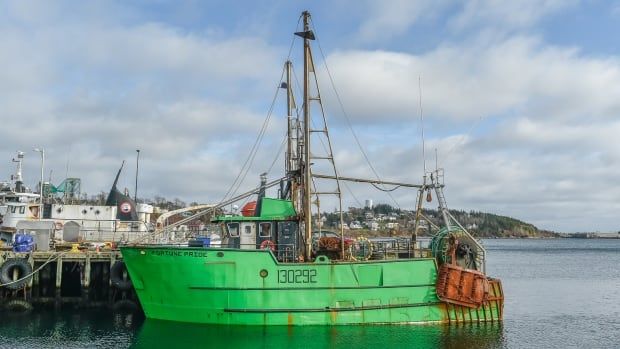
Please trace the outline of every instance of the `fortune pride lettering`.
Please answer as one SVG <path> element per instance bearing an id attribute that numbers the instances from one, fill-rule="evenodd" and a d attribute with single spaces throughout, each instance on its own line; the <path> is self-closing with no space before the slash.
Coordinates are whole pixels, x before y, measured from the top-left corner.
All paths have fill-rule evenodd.
<path id="1" fill-rule="evenodd" d="M 157 256 L 176 257 L 207 257 L 207 252 L 205 251 L 189 251 L 169 250 L 153 250 L 152 252 L 151 250 L 151 255 Z"/>

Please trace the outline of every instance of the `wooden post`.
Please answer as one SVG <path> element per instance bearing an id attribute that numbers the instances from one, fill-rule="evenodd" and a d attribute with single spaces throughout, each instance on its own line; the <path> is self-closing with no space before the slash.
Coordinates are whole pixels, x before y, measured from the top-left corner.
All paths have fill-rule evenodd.
<path id="1" fill-rule="evenodd" d="M 62 264 L 63 266 L 62 255 L 57 258 L 56 264 L 57 262 L 56 271 L 55 293 L 55 307 L 56 309 L 60 308 L 61 302 L 61 295 L 62 273 Z"/>
<path id="2" fill-rule="evenodd" d="M 83 273 L 82 284 L 82 290 L 81 294 L 82 298 L 82 306 L 88 306 L 89 298 L 90 277 L 91 271 L 91 259 L 90 252 L 85 252 L 86 256 L 85 261 L 85 265 Z"/>

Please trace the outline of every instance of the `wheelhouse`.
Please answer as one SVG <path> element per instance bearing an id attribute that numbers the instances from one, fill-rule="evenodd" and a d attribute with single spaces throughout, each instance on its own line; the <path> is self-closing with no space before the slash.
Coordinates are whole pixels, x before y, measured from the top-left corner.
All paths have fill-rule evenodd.
<path id="1" fill-rule="evenodd" d="M 268 249 L 272 250 L 277 259 L 284 262 L 298 261 L 303 254 L 303 243 L 300 237 L 297 214 L 291 201 L 287 200 L 262 197 L 258 203 L 252 202 L 247 205 L 255 208 L 250 210 L 244 209 L 241 215 L 227 215 L 215 217 L 212 222 L 220 224 L 223 234 L 222 247 L 241 249 L 245 250 Z"/>

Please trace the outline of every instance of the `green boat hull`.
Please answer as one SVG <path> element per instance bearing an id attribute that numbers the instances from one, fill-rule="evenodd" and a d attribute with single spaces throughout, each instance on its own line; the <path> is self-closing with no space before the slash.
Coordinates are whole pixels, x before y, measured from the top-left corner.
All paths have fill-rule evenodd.
<path id="1" fill-rule="evenodd" d="M 332 263 L 325 258 L 312 263 L 279 263 L 270 251 L 208 248 L 129 246 L 121 248 L 128 271 L 147 318 L 193 323 L 253 325 L 328 325 L 475 322 L 501 321 L 503 305 L 501 284 L 492 281 L 489 300 L 477 309 L 444 303 L 437 298 L 435 287 L 438 269 L 434 258 L 399 259 L 395 260 Z"/>

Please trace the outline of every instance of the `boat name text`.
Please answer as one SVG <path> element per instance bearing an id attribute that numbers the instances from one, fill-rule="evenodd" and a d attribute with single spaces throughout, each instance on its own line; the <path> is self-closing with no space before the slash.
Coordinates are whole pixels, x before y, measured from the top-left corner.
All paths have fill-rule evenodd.
<path id="1" fill-rule="evenodd" d="M 155 251 L 151 251 L 151 255 L 158 256 L 183 257 L 207 257 L 207 252 L 205 251 L 189 251 L 167 250 L 153 250 Z"/>

